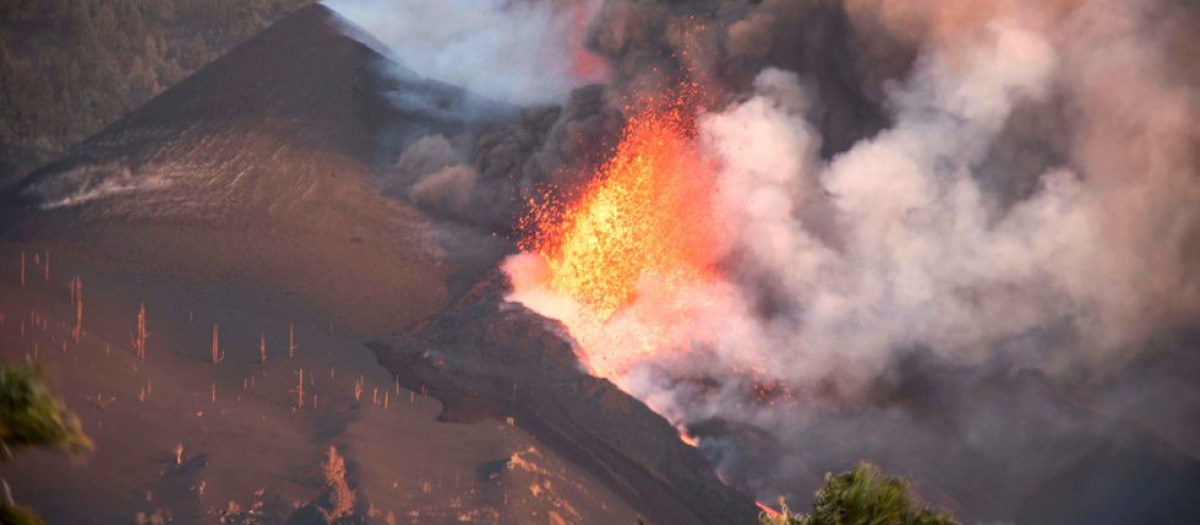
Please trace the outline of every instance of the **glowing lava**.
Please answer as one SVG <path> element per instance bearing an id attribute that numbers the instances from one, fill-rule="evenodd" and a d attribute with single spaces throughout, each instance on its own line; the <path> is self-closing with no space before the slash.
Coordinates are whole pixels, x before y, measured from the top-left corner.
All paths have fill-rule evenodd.
<path id="1" fill-rule="evenodd" d="M 785 516 L 781 511 L 775 509 L 764 503 L 759 501 L 755 501 L 756 506 L 767 516 L 771 518 L 780 518 Z"/>
<path id="2" fill-rule="evenodd" d="M 537 210 L 538 232 L 524 242 L 522 247 L 540 254 L 549 268 L 549 287 L 589 307 L 603 322 L 633 299 L 645 279 L 655 279 L 655 284 L 669 291 L 692 282 L 707 279 L 712 273 L 718 245 L 712 241 L 711 206 L 714 167 L 696 147 L 694 118 L 683 103 L 675 102 L 662 107 L 646 109 L 629 120 L 614 154 L 578 200 L 561 210 Z"/>

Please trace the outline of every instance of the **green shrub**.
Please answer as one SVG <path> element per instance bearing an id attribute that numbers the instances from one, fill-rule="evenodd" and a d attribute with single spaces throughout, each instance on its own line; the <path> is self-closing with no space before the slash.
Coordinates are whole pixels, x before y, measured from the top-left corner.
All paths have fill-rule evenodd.
<path id="1" fill-rule="evenodd" d="M 37 370 L 30 365 L 20 364 L 0 364 L 0 461 L 8 461 L 13 450 L 23 447 L 38 446 L 58 448 L 73 451 L 90 450 L 93 444 L 83 430 L 77 417 L 71 412 L 51 393 L 38 376 Z M 14 503 L 7 481 L 0 477 L 0 486 L 4 500 L 0 502 L 0 525 L 44 525 L 43 521 L 29 509 Z"/>
<path id="2" fill-rule="evenodd" d="M 781 499 L 781 513 L 777 515 L 762 514 L 761 519 L 762 525 L 958 525 L 950 516 L 934 511 L 919 502 L 905 479 L 884 474 L 878 467 L 864 462 L 848 472 L 836 475 L 826 474 L 826 485 L 817 492 L 810 515 L 794 514 Z"/>
<path id="3" fill-rule="evenodd" d="M 66 449 L 74 451 L 91 449 L 92 443 L 83 431 L 77 417 L 67 409 L 45 386 L 38 378 L 36 370 L 29 365 L 13 365 L 0 365 L 0 442 L 8 452 L 21 447 L 32 446 L 42 446 Z"/>
<path id="4" fill-rule="evenodd" d="M 0 525 L 46 525 L 39 517 L 26 507 L 20 505 L 0 503 Z"/>

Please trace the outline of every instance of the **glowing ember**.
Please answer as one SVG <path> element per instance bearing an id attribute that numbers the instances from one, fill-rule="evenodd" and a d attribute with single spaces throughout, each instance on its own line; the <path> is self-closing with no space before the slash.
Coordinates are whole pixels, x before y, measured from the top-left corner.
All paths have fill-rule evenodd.
<path id="1" fill-rule="evenodd" d="M 774 518 L 778 518 L 784 516 L 781 512 L 760 501 L 755 501 L 756 506 L 761 510 L 769 517 Z"/>
<path id="2" fill-rule="evenodd" d="M 711 274 L 715 250 L 710 222 L 712 176 L 714 169 L 695 146 L 693 115 L 679 102 L 664 107 L 647 109 L 630 119 L 612 159 L 603 166 L 600 173 L 575 203 L 562 210 L 536 210 L 540 230 L 522 245 L 542 255 L 549 269 L 549 288 L 585 304 L 603 321 L 634 298 L 643 279 L 653 278 L 657 285 L 672 290 L 686 283 L 705 279 Z"/>

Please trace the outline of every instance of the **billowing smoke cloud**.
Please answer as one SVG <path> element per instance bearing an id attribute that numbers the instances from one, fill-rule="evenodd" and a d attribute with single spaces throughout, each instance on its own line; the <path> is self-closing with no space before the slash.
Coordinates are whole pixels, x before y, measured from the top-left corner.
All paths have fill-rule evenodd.
<path id="1" fill-rule="evenodd" d="M 1092 277 L 1078 272 L 1097 259 L 1099 244 L 1076 176 L 1066 171 L 1045 173 L 1041 190 L 1000 217 L 989 217 L 971 170 L 978 165 L 1018 99 L 1044 97 L 1055 57 L 1049 44 L 1030 32 L 994 25 L 987 42 L 954 65 L 933 55 L 895 95 L 896 125 L 819 167 L 803 154 L 814 149 L 808 125 L 786 106 L 803 107 L 781 72 L 766 70 L 759 83 L 779 94 L 764 94 L 704 120 L 702 126 L 724 166 L 719 193 L 724 214 L 735 218 L 739 273 L 749 276 L 747 290 L 770 290 L 770 297 L 748 297 L 753 302 L 771 301 L 778 322 L 758 331 L 775 340 L 756 352 L 730 352 L 788 379 L 813 380 L 837 371 L 841 361 L 864 362 L 853 369 L 870 378 L 889 365 L 882 352 L 928 341 L 952 356 L 969 359 L 996 342 L 1068 313 L 1060 309 L 1097 302 L 1086 296 Z M 825 241 L 813 235 L 793 213 L 805 198 L 830 212 L 837 227 Z M 789 142 L 763 151 L 766 136 Z M 1059 296 L 1076 299 L 1062 306 Z"/>
<path id="2" fill-rule="evenodd" d="M 569 325 L 594 370 L 613 374 L 616 381 L 696 436 L 732 476 L 766 496 L 783 491 L 801 497 L 823 474 L 865 456 L 928 480 L 940 500 L 976 518 L 1058 523 L 1084 520 L 1093 507 L 1118 493 L 1159 510 L 1163 519 L 1200 512 L 1172 505 L 1196 486 L 1196 420 L 1142 417 L 1146 404 L 1096 394 L 1160 359 L 1194 371 L 1200 295 L 1200 67 L 1182 58 L 1197 48 L 1195 9 L 1182 3 L 1103 0 L 970 3 L 849 0 L 842 4 L 797 1 L 660 3 L 612 0 L 599 12 L 590 43 L 615 63 L 608 103 L 619 107 L 637 93 L 660 92 L 681 79 L 699 80 L 710 89 L 697 138 L 718 162 L 716 220 L 727 228 L 713 237 L 732 240 L 719 264 L 726 280 L 665 291 L 648 275 L 635 301 L 603 322 L 545 284 L 547 268 L 529 253 L 508 261 L 518 301 Z M 1143 373 L 1139 389 L 1196 398 L 1186 381 Z M 1029 493 L 1077 477 L 1092 479 L 1088 491 L 1063 486 L 1055 501 Z M 1166 494 L 1154 501 L 1124 484 L 1137 475 L 1150 476 Z M 1148 426 L 1158 437 L 1123 438 L 1130 418 Z M 1172 453 L 1150 453 L 1159 438 L 1178 448 Z M 975 490 L 979 474 L 989 477 L 986 490 Z M 1022 501 L 1038 501 L 1033 510 L 1014 508 Z M 1191 464 L 1181 473 L 1165 464 Z"/>

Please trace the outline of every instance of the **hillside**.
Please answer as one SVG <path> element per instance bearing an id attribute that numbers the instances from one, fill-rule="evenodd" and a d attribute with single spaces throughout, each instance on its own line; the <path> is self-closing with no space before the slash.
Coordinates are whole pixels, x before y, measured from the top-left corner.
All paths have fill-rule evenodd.
<path id="1" fill-rule="evenodd" d="M 511 248 L 484 231 L 445 221 L 384 194 L 380 182 L 395 151 L 425 135 L 481 132 L 513 115 L 511 109 L 415 76 L 380 76 L 388 63 L 326 7 L 317 4 L 297 11 L 26 177 L 0 198 L 0 358 L 34 360 L 44 367 L 98 441 L 87 467 L 71 467 L 58 457 L 29 455 L 13 466 L 17 497 L 57 523 L 168 519 L 179 522 L 316 523 L 325 500 L 316 466 L 331 445 L 344 454 L 363 523 L 457 523 L 635 523 L 639 514 L 659 524 L 685 518 L 708 522 L 754 518 L 752 500 L 719 482 L 711 467 L 665 420 L 606 382 L 582 375 L 566 342 L 550 332 L 524 330 L 553 350 L 564 381 L 587 388 L 552 389 L 531 383 L 520 388 L 531 393 L 500 412 L 462 415 L 444 384 L 420 367 L 401 370 L 383 352 L 373 356 L 366 341 L 385 341 L 397 330 L 432 319 L 455 324 L 455 312 L 473 307 L 468 289 Z M 527 369 L 544 366 L 533 354 L 517 354 L 499 378 L 464 376 L 453 387 L 499 398 L 507 374 L 525 384 Z M 132 353 L 129 330 L 144 304 L 152 341 L 144 359 Z M 492 319 L 463 333 L 521 331 L 537 318 Z M 538 397 L 562 397 L 553 417 L 539 418 Z M 573 429 L 565 413 L 585 406 L 587 422 Z M 75 310 L 75 276 L 87 284 L 83 306 Z M 638 431 L 627 440 L 613 433 L 632 417 Z M 486 353 L 494 342 L 483 340 L 463 355 Z M 411 343 L 438 333 L 408 333 Z M 392 104 L 399 93 L 409 105 Z"/>
<path id="2" fill-rule="evenodd" d="M 50 164 L 29 175 L 10 195 L 4 225 L 8 238 L 29 241 L 51 239 L 124 265 L 200 279 L 214 274 L 232 282 L 285 288 L 344 314 L 354 325 L 384 334 L 395 328 L 395 320 L 427 312 L 447 299 L 442 284 L 457 266 L 446 258 L 442 245 L 454 237 L 436 233 L 416 210 L 381 195 L 370 173 L 385 136 L 398 141 L 435 131 L 452 132 L 466 124 L 419 112 L 401 112 L 383 98 L 380 89 L 400 81 L 377 77 L 375 64 L 384 59 L 368 47 L 340 33 L 340 22 L 325 7 L 313 5 L 289 17 L 136 110 Z M 459 103 L 465 94 L 441 86 L 416 82 L 403 88 L 449 105 Z"/>
<path id="3" fill-rule="evenodd" d="M 27 171 L 82 140 L 210 62 L 310 0 L 118 0 L 102 1 L 52 0 L 7 0 L 0 12 L 0 182 Z"/>

